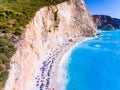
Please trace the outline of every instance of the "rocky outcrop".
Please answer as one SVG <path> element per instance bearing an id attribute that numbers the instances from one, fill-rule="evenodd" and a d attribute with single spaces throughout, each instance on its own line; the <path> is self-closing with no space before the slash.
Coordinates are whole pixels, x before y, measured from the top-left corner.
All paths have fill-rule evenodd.
<path id="1" fill-rule="evenodd" d="M 120 27 L 120 19 L 109 17 L 111 16 L 103 15 L 93 15 L 92 18 L 93 16 L 93 20 L 95 24 L 98 29 L 107 30 L 112 30 L 119 29 Z"/>
<path id="2" fill-rule="evenodd" d="M 5 86 L 5 90 L 38 90 L 36 89 L 35 88 L 35 78 L 39 73 L 39 68 L 42 62 L 48 54 L 56 49 L 61 48 L 61 46 L 62 46 L 73 39 L 83 37 L 91 37 L 95 36 L 97 32 L 95 27 L 92 21 L 88 11 L 85 5 L 83 0 L 70 0 L 67 2 L 65 2 L 58 5 L 45 7 L 40 9 L 36 14 L 32 21 L 26 26 L 24 34 L 22 36 L 22 40 L 21 40 L 16 44 L 17 50 L 16 52 L 12 58 L 11 63 L 11 67 L 9 77 Z"/>
<path id="3" fill-rule="evenodd" d="M 115 27 L 113 25 L 109 24 L 106 25 L 102 27 L 104 28 L 101 29 L 106 30 L 115 30 Z"/>

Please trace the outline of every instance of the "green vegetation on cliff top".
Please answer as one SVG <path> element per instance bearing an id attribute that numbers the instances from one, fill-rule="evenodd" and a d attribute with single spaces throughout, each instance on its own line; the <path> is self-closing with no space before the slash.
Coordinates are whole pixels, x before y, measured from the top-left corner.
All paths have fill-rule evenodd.
<path id="1" fill-rule="evenodd" d="M 16 50 L 14 46 L 15 42 L 17 42 L 17 38 L 20 38 L 20 34 L 21 35 L 24 28 L 26 24 L 28 24 L 30 20 L 34 17 L 35 13 L 42 7 L 50 5 L 54 5 L 65 1 L 67 0 L 0 0 L 0 90 L 4 85 L 8 76 L 8 70 L 10 67 L 10 60 L 13 55 L 15 51 Z"/>

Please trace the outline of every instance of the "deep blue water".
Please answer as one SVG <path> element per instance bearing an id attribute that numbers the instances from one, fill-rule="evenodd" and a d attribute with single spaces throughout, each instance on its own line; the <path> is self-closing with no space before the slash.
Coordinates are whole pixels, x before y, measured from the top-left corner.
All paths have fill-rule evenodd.
<path id="1" fill-rule="evenodd" d="M 84 42 L 74 49 L 71 54 L 70 59 L 71 57 L 68 67 L 67 71 L 69 76 L 69 81 L 66 87 L 66 90 L 120 90 L 120 30 L 115 30 L 117 31 L 100 31 L 101 36 L 100 34 L 99 38 L 95 38 Z"/>

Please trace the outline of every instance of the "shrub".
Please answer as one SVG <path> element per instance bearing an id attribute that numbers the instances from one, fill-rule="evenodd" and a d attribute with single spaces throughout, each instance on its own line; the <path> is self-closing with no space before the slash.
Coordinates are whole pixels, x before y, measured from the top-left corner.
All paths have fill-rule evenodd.
<path id="1" fill-rule="evenodd" d="M 18 36 L 22 35 L 22 31 L 20 29 L 16 29 L 14 33 L 14 35 Z"/>
<path id="2" fill-rule="evenodd" d="M 56 21 L 58 18 L 58 11 L 57 9 L 54 13 L 54 20 Z"/>
<path id="3" fill-rule="evenodd" d="M 0 88 L 2 88 L 5 84 L 5 82 L 8 76 L 8 71 L 6 70 L 0 74 Z"/>

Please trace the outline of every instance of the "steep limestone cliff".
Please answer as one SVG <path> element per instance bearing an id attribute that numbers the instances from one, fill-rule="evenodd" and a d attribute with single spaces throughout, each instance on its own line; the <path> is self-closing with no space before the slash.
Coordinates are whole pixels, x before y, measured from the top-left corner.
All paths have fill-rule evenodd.
<path id="1" fill-rule="evenodd" d="M 83 0 L 70 0 L 67 2 L 65 2 L 58 5 L 45 7 L 40 9 L 36 14 L 32 21 L 26 26 L 24 34 L 22 35 L 22 39 L 16 44 L 17 50 L 16 52 L 12 58 L 11 63 L 11 67 L 9 77 L 6 83 L 5 88 L 4 90 L 38 90 L 35 86 L 35 77 L 40 73 L 38 72 L 40 68 L 39 68 L 42 63 L 47 55 L 55 50 L 60 48 L 66 44 L 68 42 L 77 38 L 86 37 L 91 37 L 95 36 L 97 32 L 96 30 L 86 7 Z"/>

